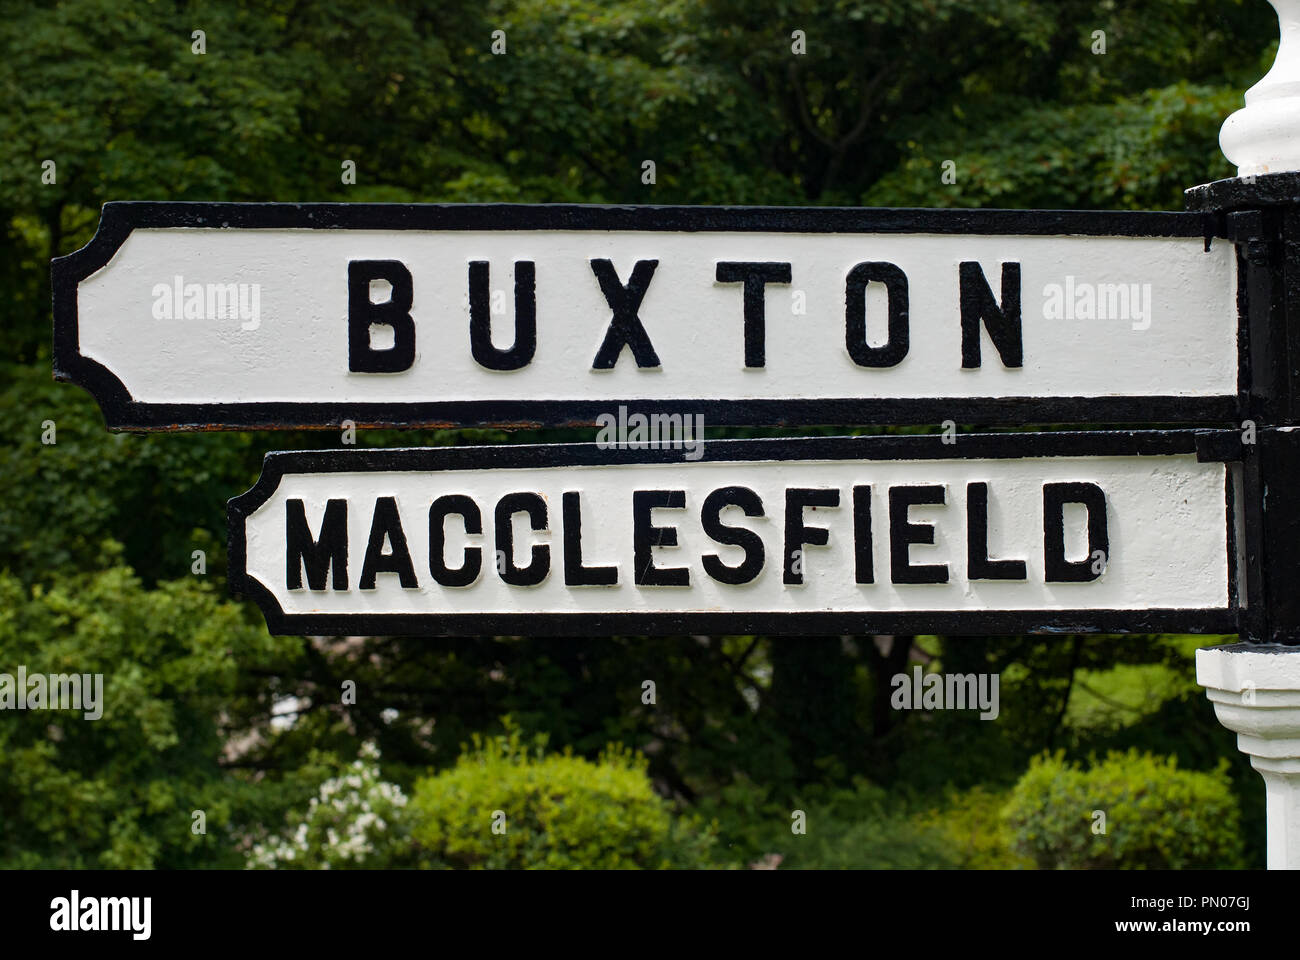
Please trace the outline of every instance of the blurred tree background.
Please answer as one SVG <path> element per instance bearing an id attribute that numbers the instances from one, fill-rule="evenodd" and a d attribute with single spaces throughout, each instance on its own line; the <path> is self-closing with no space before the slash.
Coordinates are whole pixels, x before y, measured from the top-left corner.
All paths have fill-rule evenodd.
<path id="1" fill-rule="evenodd" d="M 1263 0 L 779 0 L 492 0 L 391 3 L 71 0 L 0 3 L 0 287 L 5 303 L 0 361 L 0 670 L 105 672 L 107 706 L 100 722 L 19 713 L 0 715 L 0 866 L 460 865 L 1031 866 L 1262 865 L 1262 785 L 1194 682 L 1192 650 L 1216 638 L 720 637 L 553 639 L 270 638 L 256 609 L 226 599 L 224 502 L 253 485 L 266 450 L 339 445 L 338 434 L 112 435 L 84 391 L 51 381 L 49 260 L 87 242 L 105 200 L 548 202 L 1181 209 L 1181 189 L 1233 173 L 1217 148 L 1218 126 L 1273 60 L 1278 25 Z M 969 712 L 905 713 L 888 708 L 889 677 L 912 667 L 1001 674 L 1001 715 L 990 723 Z M 359 444 L 404 445 L 592 439 L 585 431 L 364 433 Z M 488 814 L 511 802 L 523 837 L 494 847 Z M 1090 832 L 1094 796 L 1123 812 L 1105 837 Z M 642 681 L 656 681 L 657 703 L 642 703 Z M 341 704 L 343 682 L 356 683 L 356 704 Z M 343 161 L 356 162 L 355 185 L 340 180 Z M 641 182 L 645 159 L 656 161 L 656 183 Z M 56 424 L 57 443 L 41 443 L 45 420 Z M 207 833 L 190 829 L 201 808 Z"/>

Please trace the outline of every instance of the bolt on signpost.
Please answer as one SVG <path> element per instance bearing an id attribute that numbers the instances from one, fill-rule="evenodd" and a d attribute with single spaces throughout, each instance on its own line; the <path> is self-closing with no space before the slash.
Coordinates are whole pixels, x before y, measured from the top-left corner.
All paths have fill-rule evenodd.
<path id="1" fill-rule="evenodd" d="M 1198 677 L 1267 782 L 1270 867 L 1300 867 L 1300 509 L 1295 494 L 1300 445 L 1300 0 L 1277 1 L 1284 33 L 1277 64 L 1224 127 L 1223 146 L 1243 176 L 1189 190 L 1187 213 L 357 204 L 107 203 L 93 241 L 53 263 L 54 373 L 91 391 L 112 430 L 618 425 L 618 443 L 270 453 L 256 486 L 228 503 L 231 590 L 258 603 L 275 633 L 660 635 L 692 632 L 1239 633 L 1243 643 L 1197 652 Z M 699 425 L 952 424 L 955 431 L 924 435 L 700 442 Z M 955 434 L 957 424 L 1162 424 L 1162 428 Z M 804 294 L 805 310 L 790 310 L 790 291 Z"/>
<path id="2" fill-rule="evenodd" d="M 1279 15 L 1281 40 L 1274 65 L 1263 79 L 1245 94 L 1245 107 L 1227 118 L 1219 137 L 1225 156 L 1238 167 L 1238 176 L 1187 190 L 1187 208 L 1205 215 L 1207 235 L 1230 239 L 1236 246 L 1240 293 L 1240 326 L 1243 378 L 1239 399 L 1241 421 L 1253 432 L 1256 443 L 1244 445 L 1243 498 L 1245 531 L 1244 590 L 1239 643 L 1197 651 L 1197 679 L 1206 688 L 1220 722 L 1238 734 L 1238 745 L 1266 781 L 1267 861 L 1269 869 L 1300 869 L 1300 637 L 1300 404 L 1300 0 L 1271 0 Z"/>

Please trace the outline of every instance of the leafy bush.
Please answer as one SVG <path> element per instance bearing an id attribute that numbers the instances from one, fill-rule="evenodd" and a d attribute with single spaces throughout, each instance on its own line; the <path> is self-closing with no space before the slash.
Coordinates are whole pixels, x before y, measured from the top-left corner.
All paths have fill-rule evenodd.
<path id="1" fill-rule="evenodd" d="M 120 564 L 121 546 L 109 541 L 97 545 L 97 557 L 108 566 L 102 572 L 64 576 L 51 585 L 31 585 L 0 569 L 0 671 L 11 676 L 23 665 L 29 674 L 102 674 L 101 717 L 87 720 L 84 710 L 5 710 L 0 730 L 0 869 L 173 869 L 238 866 L 243 862 L 235 843 L 245 817 L 246 785 L 223 768 L 228 732 L 221 719 L 237 712 L 241 672 L 263 668 L 293 654 L 295 640 L 270 637 L 263 628 L 248 626 L 239 608 L 223 599 L 213 585 L 190 576 L 146 591 L 131 568 Z M 204 813 L 206 833 L 194 832 L 194 812 Z"/>
<path id="2" fill-rule="evenodd" d="M 398 785 L 384 781 L 377 764 L 379 752 L 373 744 L 362 744 L 361 756 L 340 775 L 322 782 L 317 796 L 311 799 L 306 815 L 291 835 L 278 836 L 253 847 L 247 865 L 251 868 L 285 869 L 377 868 L 416 866 L 407 810 L 407 798 Z"/>
<path id="3" fill-rule="evenodd" d="M 724 848 L 729 855 L 756 868 L 802 869 L 911 869 L 944 868 L 956 866 L 942 834 L 930 825 L 912 821 L 905 798 L 857 777 L 851 787 L 806 786 L 800 796 L 782 800 L 772 796 L 773 791 L 741 778 L 723 788 L 720 801 L 704 801 L 701 808 L 716 815 Z M 802 811 L 803 833 L 794 833 L 796 811 Z"/>
<path id="4" fill-rule="evenodd" d="M 1062 753 L 1035 758 L 1014 789 L 1004 814 L 1014 835 L 1013 848 L 1041 868 L 1105 869 L 1110 868 L 1146 869 L 1235 868 L 1243 865 L 1238 810 L 1226 774 L 1226 759 L 1213 773 L 1178 770 L 1175 758 L 1166 759 L 1132 750 L 1126 753 L 1112 753 L 1086 771 L 1064 761 Z M 1094 827 L 1096 810 L 1105 814 L 1105 833 Z"/>
<path id="5" fill-rule="evenodd" d="M 418 782 L 414 789 L 415 839 L 429 851 L 437 865 L 462 868 L 656 868 L 704 866 L 713 834 L 692 821 L 675 822 L 666 803 L 654 794 L 646 774 L 646 759 L 624 748 L 610 746 L 595 763 L 568 753 L 546 755 L 543 735 L 526 745 L 516 727 L 508 723 L 504 736 L 476 736 L 451 769 Z"/>
<path id="6" fill-rule="evenodd" d="M 1012 850 L 1013 836 L 1001 814 L 1010 792 L 997 792 L 978 786 L 967 791 L 950 793 L 946 805 L 925 811 L 914 818 L 914 824 L 940 838 L 954 866 L 964 869 L 1008 869 L 1032 867 L 1034 862 Z"/>
<path id="7" fill-rule="evenodd" d="M 886 814 L 868 813 L 859 818 L 818 817 L 816 809 L 809 812 L 807 836 L 792 836 L 783 847 L 786 851 L 780 865 L 782 869 L 947 869 L 956 866 L 939 836 L 918 827 L 905 817 Z"/>

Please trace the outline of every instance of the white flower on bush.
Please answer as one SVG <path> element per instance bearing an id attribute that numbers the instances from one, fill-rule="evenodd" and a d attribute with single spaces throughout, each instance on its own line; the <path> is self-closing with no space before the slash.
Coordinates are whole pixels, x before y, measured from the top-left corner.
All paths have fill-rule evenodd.
<path id="1" fill-rule="evenodd" d="M 274 869 L 284 867 L 327 869 L 338 867 L 384 867 L 410 854 L 413 846 L 403 813 L 408 798 L 396 784 L 382 780 L 377 762 L 380 754 L 373 743 L 362 745 L 359 759 L 351 764 L 343 775 L 326 780 L 309 803 L 304 819 L 291 833 L 274 836 L 252 848 L 247 863 L 248 868 Z"/>

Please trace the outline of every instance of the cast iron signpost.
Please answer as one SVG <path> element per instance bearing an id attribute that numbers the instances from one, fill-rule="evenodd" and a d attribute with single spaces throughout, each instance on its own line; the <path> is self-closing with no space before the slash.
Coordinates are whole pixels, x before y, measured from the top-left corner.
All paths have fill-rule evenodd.
<path id="1" fill-rule="evenodd" d="M 1206 243 L 1204 218 L 1177 213 L 654 207 L 109 203 L 90 245 L 54 262 L 56 376 L 81 384 L 96 395 L 111 429 L 322 428 L 336 425 L 435 426 L 588 424 L 621 403 L 643 414 L 691 412 L 714 426 L 730 424 L 1225 422 L 1234 415 L 1238 383 L 1233 247 Z"/>
<path id="2" fill-rule="evenodd" d="M 664 634 L 702 632 L 828 633 L 1189 631 L 1233 632 L 1238 562 L 1233 474 L 1219 458 L 1237 447 L 1236 431 L 1171 431 L 966 435 L 950 446 L 938 435 L 708 442 L 704 458 L 687 464 L 671 451 L 609 451 L 587 444 L 271 453 L 256 487 L 230 503 L 230 575 L 234 588 L 259 602 L 274 632 L 315 634 Z"/>
<path id="3" fill-rule="evenodd" d="M 626 444 L 273 454 L 257 487 L 230 503 L 231 584 L 258 601 L 276 632 L 412 634 L 762 632 L 1230 632 L 1237 627 L 1243 520 L 1237 416 L 1250 369 L 1237 358 L 1235 247 L 1206 236 L 1214 222 L 1193 214 L 981 211 L 111 203 L 91 244 L 54 264 L 56 375 L 88 387 L 115 428 L 171 430 L 250 427 L 611 423 Z M 926 436 L 700 443 L 700 424 L 924 422 L 949 428 Z M 957 422 L 1198 423 L 1202 430 L 984 435 L 957 434 Z M 659 425 L 692 434 L 693 451 L 656 441 Z"/>

